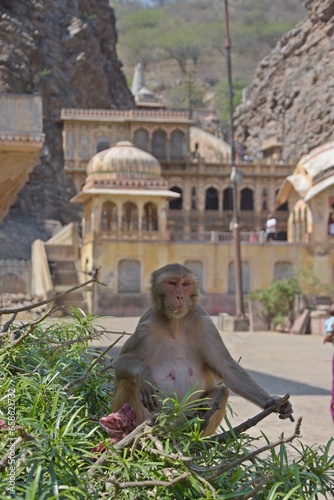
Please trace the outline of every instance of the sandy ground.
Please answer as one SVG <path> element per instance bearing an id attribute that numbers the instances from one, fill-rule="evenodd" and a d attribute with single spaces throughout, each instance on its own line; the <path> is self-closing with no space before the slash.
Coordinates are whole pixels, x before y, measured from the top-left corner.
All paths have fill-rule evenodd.
<path id="1" fill-rule="evenodd" d="M 326 444 L 334 433 L 334 425 L 329 410 L 332 383 L 331 364 L 333 349 L 330 344 L 323 345 L 321 335 L 299 335 L 270 332 L 220 332 L 225 343 L 234 358 L 240 362 L 266 391 L 273 395 L 281 395 L 290 394 L 296 420 L 299 416 L 303 418 L 301 429 L 302 433 L 301 442 L 308 445 L 321 444 Z M 275 440 L 283 433 L 287 437 L 293 433 L 295 425 L 288 420 L 280 420 L 277 415 L 271 414 L 248 433 L 258 437 L 262 430 L 271 441 Z M 230 402 L 236 415 L 230 418 L 234 426 L 257 414 L 260 410 L 255 406 L 242 398 L 232 394 L 230 398 Z M 139 318 L 120 318 L 104 317 L 98 319 L 96 323 L 102 325 L 110 332 L 126 332 L 130 335 L 135 329 Z M 118 339 L 118 334 L 109 333 L 93 344 L 105 348 Z M 124 342 L 123 338 L 111 351 L 113 359 L 117 358 L 121 346 Z M 212 319 L 216 323 L 217 317 Z"/>

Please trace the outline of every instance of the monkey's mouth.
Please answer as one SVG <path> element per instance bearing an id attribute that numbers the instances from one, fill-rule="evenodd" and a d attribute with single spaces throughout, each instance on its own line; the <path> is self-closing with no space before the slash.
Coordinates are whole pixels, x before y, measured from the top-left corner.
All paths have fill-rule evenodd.
<path id="1" fill-rule="evenodd" d="M 173 314 L 177 316 L 181 316 L 185 314 L 186 311 L 185 311 L 183 306 L 181 305 L 177 306 L 176 306 L 173 311 Z"/>

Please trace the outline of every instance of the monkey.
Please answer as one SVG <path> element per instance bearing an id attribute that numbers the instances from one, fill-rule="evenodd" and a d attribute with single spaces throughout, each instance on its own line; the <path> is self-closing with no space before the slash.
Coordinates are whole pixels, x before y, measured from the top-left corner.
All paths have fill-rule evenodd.
<path id="1" fill-rule="evenodd" d="M 199 303 L 199 289 L 196 276 L 187 268 L 180 264 L 169 264 L 151 273 L 151 296 L 152 306 L 140 319 L 135 331 L 124 344 L 115 363 L 115 393 L 113 401 L 113 411 L 118 411 L 126 402 L 135 409 L 139 424 L 159 411 L 160 405 L 159 394 L 164 396 L 182 398 L 189 390 L 195 386 L 196 393 L 194 397 L 201 399 L 208 405 L 215 401 L 220 391 L 220 406 L 205 424 L 203 437 L 213 434 L 225 416 L 226 406 L 229 394 L 229 389 L 260 407 L 265 408 L 275 403 L 280 398 L 271 396 L 232 358 L 210 316 Z M 292 407 L 289 401 L 276 410 L 281 418 L 292 418 Z"/>

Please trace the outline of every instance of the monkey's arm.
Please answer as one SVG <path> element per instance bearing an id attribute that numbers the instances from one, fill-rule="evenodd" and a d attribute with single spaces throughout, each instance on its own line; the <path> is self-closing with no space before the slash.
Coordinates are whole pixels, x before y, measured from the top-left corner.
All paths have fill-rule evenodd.
<path id="1" fill-rule="evenodd" d="M 154 382 L 152 378 L 150 370 L 148 366 L 130 354 L 124 354 L 119 357 L 114 366 L 117 382 L 124 380 L 131 382 L 137 385 L 140 395 L 140 399 L 142 403 L 150 412 L 156 412 L 159 408 L 159 404 L 154 387 Z"/>
<path id="2" fill-rule="evenodd" d="M 139 396 L 143 405 L 151 412 L 157 411 L 159 404 L 158 398 L 156 397 L 157 393 L 154 388 L 155 382 L 152 376 L 150 368 L 146 363 L 141 360 L 146 350 L 147 333 L 145 333 L 139 324 L 135 332 L 127 341 L 124 345 L 119 356 L 114 365 L 117 383 L 123 380 L 130 382 L 136 385 L 139 392 Z"/>
<path id="3" fill-rule="evenodd" d="M 265 408 L 276 402 L 280 398 L 271 396 L 238 364 L 234 360 L 227 349 L 213 323 L 209 323 L 209 327 L 207 331 L 207 349 L 203 350 L 205 358 L 205 363 L 218 374 L 229 388 L 237 394 L 259 406 Z M 280 412 L 280 418 L 287 418 L 291 416 L 292 412 L 292 407 L 289 401 L 284 406 L 277 410 Z"/>

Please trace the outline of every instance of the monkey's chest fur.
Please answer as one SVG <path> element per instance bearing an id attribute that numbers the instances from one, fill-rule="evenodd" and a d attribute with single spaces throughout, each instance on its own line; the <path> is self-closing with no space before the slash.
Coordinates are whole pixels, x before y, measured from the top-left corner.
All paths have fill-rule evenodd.
<path id="1" fill-rule="evenodd" d="M 183 398 L 186 393 L 191 389 L 198 391 L 199 390 L 204 392 L 207 388 L 207 384 L 202 364 L 198 356 L 187 348 L 186 341 L 171 339 L 165 342 L 161 342 L 156 347 L 154 355 L 154 362 L 150 366 L 151 372 L 157 386 L 165 395 L 170 396 L 176 395 L 178 399 Z"/>

